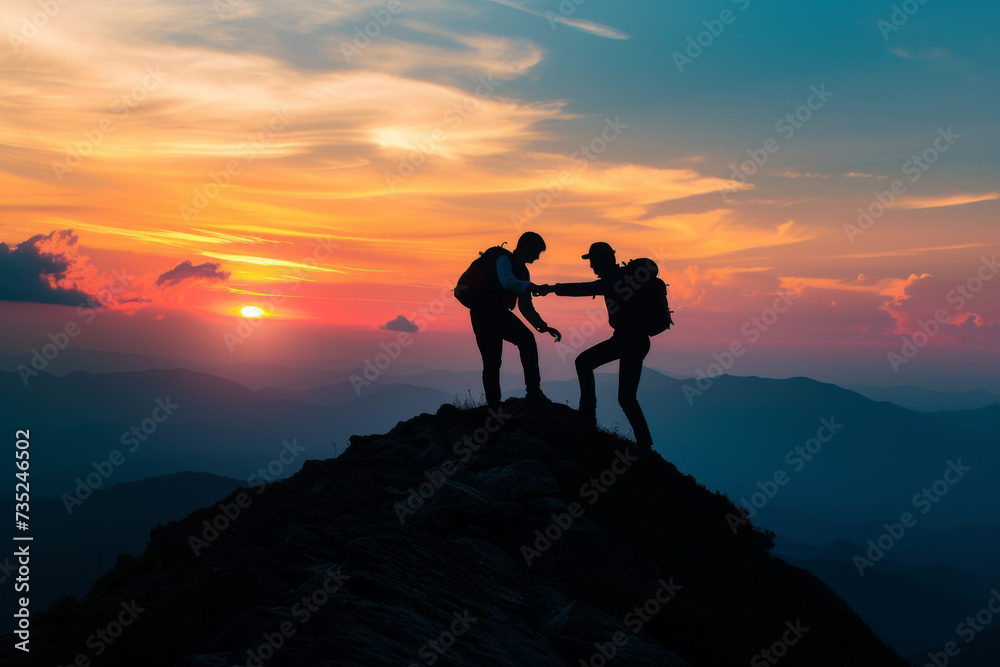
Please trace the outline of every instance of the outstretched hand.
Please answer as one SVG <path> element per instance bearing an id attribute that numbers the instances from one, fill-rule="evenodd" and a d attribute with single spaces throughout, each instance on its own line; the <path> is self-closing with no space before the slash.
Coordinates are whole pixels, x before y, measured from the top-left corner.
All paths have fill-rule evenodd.
<path id="1" fill-rule="evenodd" d="M 547 327 L 542 333 L 548 333 L 554 337 L 556 343 L 560 342 L 562 337 L 560 332 L 556 329 L 551 327 Z"/>
<path id="2" fill-rule="evenodd" d="M 536 285 L 532 284 L 531 289 L 530 287 L 532 296 L 545 296 L 553 291 L 554 288 L 551 286 L 546 284 L 540 285 Z"/>

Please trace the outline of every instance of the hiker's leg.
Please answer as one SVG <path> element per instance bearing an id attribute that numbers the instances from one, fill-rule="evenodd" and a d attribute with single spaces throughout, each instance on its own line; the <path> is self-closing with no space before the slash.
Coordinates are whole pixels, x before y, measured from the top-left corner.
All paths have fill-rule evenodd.
<path id="1" fill-rule="evenodd" d="M 640 405 L 637 399 L 637 392 L 641 376 L 643 360 L 650 350 L 650 342 L 649 337 L 642 334 L 637 334 L 623 337 L 620 344 L 622 352 L 620 363 L 618 401 L 632 428 L 637 444 L 644 448 L 652 448 L 652 439 L 647 423 Z"/>
<path id="2" fill-rule="evenodd" d="M 527 391 L 540 390 L 540 375 L 537 345 L 534 334 L 513 312 L 506 311 L 502 333 L 503 339 L 513 343 L 518 349 Z"/>
<path id="3" fill-rule="evenodd" d="M 503 340 L 495 314 L 491 313 L 489 309 L 470 309 L 473 329 L 483 362 L 482 380 L 487 404 L 492 405 L 498 405 L 501 399 L 500 376 L 500 371 L 502 363 L 502 350 Z"/>
<path id="4" fill-rule="evenodd" d="M 596 390 L 594 374 L 595 369 L 618 358 L 620 353 L 612 339 L 608 339 L 589 348 L 580 353 L 576 359 L 575 363 L 580 385 L 580 411 L 593 412 L 596 408 Z"/>

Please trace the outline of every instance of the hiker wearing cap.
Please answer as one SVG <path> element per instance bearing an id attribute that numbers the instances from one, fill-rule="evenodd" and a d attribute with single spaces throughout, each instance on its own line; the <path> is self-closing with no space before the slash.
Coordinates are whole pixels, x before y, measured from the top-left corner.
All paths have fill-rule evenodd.
<path id="1" fill-rule="evenodd" d="M 636 292 L 629 285 L 636 284 L 625 268 L 616 262 L 615 251 L 607 242 L 595 242 L 581 258 L 589 260 L 591 268 L 598 277 L 594 282 L 564 283 L 540 287 L 535 293 L 541 296 L 551 293 L 561 296 L 603 296 L 608 310 L 609 322 L 614 331 L 610 339 L 601 342 L 580 353 L 575 363 L 580 385 L 581 395 L 579 408 L 585 421 L 596 425 L 596 393 L 594 372 L 596 368 L 619 359 L 619 378 L 618 401 L 632 428 L 637 444 L 644 448 L 652 448 L 652 438 L 637 396 L 643 361 L 650 349 L 650 336 L 641 316 L 628 298 Z"/>
<path id="2" fill-rule="evenodd" d="M 482 379 L 487 403 L 492 406 L 499 405 L 501 398 L 500 377 L 503 341 L 511 342 L 518 348 L 526 387 L 526 398 L 540 402 L 550 402 L 540 388 L 540 374 L 537 347 L 533 332 L 511 311 L 516 305 L 523 316 L 538 332 L 551 334 L 558 343 L 561 339 L 560 331 L 548 326 L 535 309 L 531 300 L 532 291 L 549 288 L 531 283 L 527 265 L 534 262 L 546 248 L 544 241 L 536 232 L 524 232 L 513 251 L 497 246 L 482 252 L 458 281 L 455 292 L 457 299 L 469 308 L 472 326 L 483 361 Z"/>

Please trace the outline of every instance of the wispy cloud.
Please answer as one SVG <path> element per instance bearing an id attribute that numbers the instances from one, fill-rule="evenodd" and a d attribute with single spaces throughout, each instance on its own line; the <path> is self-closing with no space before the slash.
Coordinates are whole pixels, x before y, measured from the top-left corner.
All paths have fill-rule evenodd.
<path id="1" fill-rule="evenodd" d="M 884 175 L 877 175 L 869 173 L 861 172 L 857 172 L 851 171 L 840 175 L 846 178 L 861 179 L 870 179 L 875 178 L 880 179 L 884 179 L 888 178 Z"/>
<path id="2" fill-rule="evenodd" d="M 245 255 L 221 253 L 206 251 L 200 254 L 209 257 L 239 263 L 251 264 L 259 266 L 280 267 L 306 269 L 310 271 L 330 272 L 335 273 L 346 274 L 349 272 L 327 266 L 321 266 L 299 262 L 284 260 L 272 257 L 265 257 Z"/>
<path id="3" fill-rule="evenodd" d="M 948 50 L 940 47 L 926 50 L 919 53 L 914 53 L 906 49 L 897 47 L 889 49 L 893 54 L 904 59 L 921 60 L 929 61 L 949 58 L 953 56 Z"/>
<path id="4" fill-rule="evenodd" d="M 830 173 L 825 174 L 816 172 L 803 172 L 797 169 L 791 168 L 778 172 L 772 172 L 772 175 L 789 178 L 819 178 L 826 179 L 834 175 Z"/>
<path id="5" fill-rule="evenodd" d="M 724 209 L 702 213 L 666 216 L 643 221 L 644 225 L 636 236 L 652 237 L 651 230 L 655 230 L 655 238 L 669 238 L 671 256 L 676 259 L 695 260 L 744 253 L 757 249 L 792 245 L 815 239 L 820 232 L 790 220 L 773 226 L 757 226 L 748 224 L 732 211 Z"/>
<path id="6" fill-rule="evenodd" d="M 157 243 L 178 247 L 187 247 L 193 244 L 225 245 L 238 243 L 247 244 L 274 244 L 279 242 L 274 240 L 243 234 L 233 234 L 197 229 L 193 229 L 189 232 L 161 229 L 144 230 L 89 223 L 75 220 L 71 221 L 62 220 L 58 223 L 71 225 L 75 228 L 99 233 L 125 237 L 146 242 Z"/>
<path id="7" fill-rule="evenodd" d="M 835 255 L 834 258 L 839 259 L 885 258 L 888 257 L 897 257 L 921 255 L 926 253 L 982 247 L 987 247 L 993 244 L 983 243 L 967 243 L 954 245 L 896 249 L 864 253 L 853 253 L 849 254 Z"/>
<path id="8" fill-rule="evenodd" d="M 782 287 L 799 293 L 806 287 L 821 289 L 868 293 L 888 298 L 892 301 L 897 301 L 905 297 L 907 288 L 921 280 L 931 278 L 931 274 L 912 274 L 906 278 L 880 278 L 859 274 L 856 278 L 850 279 L 815 277 L 787 276 L 780 279 Z"/>
<path id="9" fill-rule="evenodd" d="M 959 206 L 966 204 L 1000 199 L 1000 192 L 991 192 L 982 194 L 964 194 L 948 195 L 932 197 L 909 197 L 903 198 L 898 202 L 897 206 L 901 208 L 910 209 L 920 209 Z"/>
<path id="10" fill-rule="evenodd" d="M 602 24 L 559 14 L 551 11 L 543 12 L 509 0 L 488 0 L 494 3 L 504 5 L 532 15 L 544 18 L 551 23 L 560 23 L 597 36 L 613 39 L 630 39 L 631 36 L 615 28 Z"/>

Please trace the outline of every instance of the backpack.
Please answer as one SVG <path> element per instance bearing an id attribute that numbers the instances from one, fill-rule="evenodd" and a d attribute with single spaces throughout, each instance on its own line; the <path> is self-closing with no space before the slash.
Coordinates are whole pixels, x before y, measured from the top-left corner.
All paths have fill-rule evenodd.
<path id="1" fill-rule="evenodd" d="M 460 276 L 453 291 L 457 300 L 467 308 L 471 308 L 487 296 L 490 288 L 490 277 L 495 274 L 495 265 L 498 258 L 503 255 L 511 256 L 512 252 L 503 247 L 503 244 L 489 248 L 485 251 L 480 251 L 479 255 Z"/>
<path id="2" fill-rule="evenodd" d="M 624 274 L 622 278 L 615 286 L 616 293 L 622 294 L 627 318 L 637 323 L 639 329 L 649 336 L 655 336 L 670 328 L 674 323 L 672 319 L 667 297 L 667 284 L 658 277 L 658 267 L 653 260 L 646 258 L 632 259 L 622 266 Z"/>

